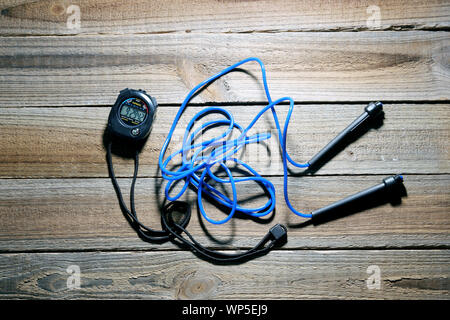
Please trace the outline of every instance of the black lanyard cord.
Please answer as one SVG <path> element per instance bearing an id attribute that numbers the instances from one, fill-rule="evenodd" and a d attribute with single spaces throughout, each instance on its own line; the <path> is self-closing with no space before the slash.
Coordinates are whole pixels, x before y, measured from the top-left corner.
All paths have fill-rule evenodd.
<path id="1" fill-rule="evenodd" d="M 137 217 L 137 214 L 135 208 L 135 199 L 134 195 L 135 191 L 135 185 L 138 173 L 139 161 L 139 152 L 136 150 L 134 157 L 134 171 L 130 191 L 130 208 L 129 210 L 123 198 L 121 190 L 114 172 L 112 161 L 112 154 L 111 150 L 112 142 L 107 143 L 107 161 L 110 177 L 117 195 L 120 207 L 127 219 L 139 235 L 146 240 L 153 242 L 164 242 L 169 240 L 172 234 L 164 230 L 155 230 L 148 227 L 141 223 Z M 189 222 L 190 216 L 185 216 L 180 225 L 186 226 Z"/>
<path id="2" fill-rule="evenodd" d="M 285 227 L 279 224 L 275 225 L 261 240 L 257 245 L 247 251 L 241 253 L 231 254 L 221 252 L 209 249 L 200 244 L 183 226 L 173 221 L 172 216 L 173 212 L 180 211 L 189 215 L 190 215 L 190 207 L 187 203 L 179 201 L 173 201 L 164 206 L 161 215 L 163 228 L 167 230 L 177 239 L 183 244 L 193 251 L 193 253 L 214 263 L 235 263 L 244 262 L 253 258 L 266 254 L 276 246 L 284 244 L 287 240 L 287 232 Z M 185 238 L 180 234 L 185 233 L 189 240 Z M 270 243 L 266 245 L 267 241 Z"/>
<path id="3" fill-rule="evenodd" d="M 170 202 L 163 207 L 161 214 L 161 221 L 163 230 L 155 230 L 148 227 L 141 223 L 137 217 L 135 206 L 135 186 L 138 174 L 139 160 L 139 151 L 136 151 L 134 157 L 134 171 L 130 191 L 130 210 L 126 205 L 119 185 L 114 170 L 112 162 L 112 142 L 107 143 L 107 154 L 106 156 L 110 177 L 117 195 L 120 207 L 127 219 L 139 235 L 144 239 L 151 242 L 163 242 L 177 238 L 180 242 L 174 242 L 178 245 L 184 245 L 201 257 L 215 263 L 233 263 L 243 262 L 262 255 L 266 254 L 276 246 L 284 244 L 287 240 L 287 232 L 285 227 L 279 224 L 272 227 L 259 243 L 252 248 L 242 253 L 229 254 L 209 249 L 200 244 L 186 229 L 191 216 L 191 209 L 188 203 L 180 201 L 176 201 Z M 184 215 L 180 222 L 175 222 L 172 216 L 173 212 L 180 212 Z M 188 239 L 182 236 L 181 233 L 185 233 Z"/>

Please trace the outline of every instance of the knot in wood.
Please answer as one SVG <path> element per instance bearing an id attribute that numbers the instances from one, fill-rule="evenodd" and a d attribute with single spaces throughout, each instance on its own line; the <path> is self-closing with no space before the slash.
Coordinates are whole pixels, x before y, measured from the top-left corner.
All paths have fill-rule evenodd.
<path id="1" fill-rule="evenodd" d="M 178 290 L 177 295 L 177 299 L 204 299 L 211 298 L 215 293 L 220 283 L 221 282 L 219 278 L 209 272 L 195 271 L 195 272 L 187 275 L 187 276 L 181 284 Z"/>

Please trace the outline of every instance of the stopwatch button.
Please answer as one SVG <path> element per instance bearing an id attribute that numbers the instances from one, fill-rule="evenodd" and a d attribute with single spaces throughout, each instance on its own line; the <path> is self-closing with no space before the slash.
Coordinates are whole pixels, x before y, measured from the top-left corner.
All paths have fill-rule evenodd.
<path id="1" fill-rule="evenodd" d="M 135 128 L 131 130 L 131 134 L 134 136 L 135 136 L 139 135 L 140 131 L 140 130 L 139 128 Z"/>

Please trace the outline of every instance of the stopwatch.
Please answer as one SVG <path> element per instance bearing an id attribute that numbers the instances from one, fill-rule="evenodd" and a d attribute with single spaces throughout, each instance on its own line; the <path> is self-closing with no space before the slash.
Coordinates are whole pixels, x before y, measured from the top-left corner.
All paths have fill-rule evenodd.
<path id="1" fill-rule="evenodd" d="M 121 91 L 115 103 L 110 112 L 108 122 L 108 128 L 112 134 L 120 138 L 130 141 L 140 141 L 148 137 L 156 111 L 157 105 L 156 99 L 152 97 L 142 90 L 136 90 L 127 88 Z"/>

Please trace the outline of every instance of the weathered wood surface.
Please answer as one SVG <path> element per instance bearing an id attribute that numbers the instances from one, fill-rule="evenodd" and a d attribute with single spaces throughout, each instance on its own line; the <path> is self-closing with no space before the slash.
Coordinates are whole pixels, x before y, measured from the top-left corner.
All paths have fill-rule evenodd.
<path id="1" fill-rule="evenodd" d="M 449 299 L 450 245 L 449 79 L 450 9 L 449 1 L 337 1 L 159 1 L 65 0 L 57 1 L 5 0 L 0 3 L 0 218 L 0 298 L 47 298 L 254 299 L 337 299 Z M 398 207 L 386 204 L 318 226 L 306 225 L 286 208 L 283 197 L 280 158 L 275 136 L 268 143 L 250 147 L 241 157 L 273 182 L 278 192 L 276 213 L 261 223 L 237 217 L 224 226 L 199 223 L 192 191 L 186 199 L 194 203 L 192 220 L 188 229 L 204 245 L 225 250 L 239 250 L 251 247 L 277 222 L 289 226 L 288 242 L 284 248 L 239 266 L 217 266 L 204 261 L 170 243 L 160 245 L 142 242 L 124 219 L 107 172 L 102 136 L 110 106 L 120 90 L 126 87 L 147 89 L 161 104 L 150 138 L 141 156 L 140 177 L 137 183 L 137 209 L 143 222 L 156 228 L 160 226 L 158 208 L 162 200 L 162 183 L 156 164 L 159 150 L 174 115 L 188 91 L 204 79 L 247 56 L 257 56 L 265 62 L 272 98 L 290 96 L 298 103 L 289 129 L 288 150 L 295 160 L 306 161 L 360 113 L 367 101 L 385 101 L 385 122 L 378 130 L 371 130 L 343 151 L 312 176 L 289 177 L 289 194 L 294 207 L 308 212 L 379 182 L 387 175 L 404 172 L 407 194 Z M 198 110 L 217 101 L 226 106 L 244 126 L 266 100 L 258 67 L 253 63 L 220 79 L 198 95 L 181 120 L 182 125 Z M 115 157 L 114 162 L 124 194 L 128 193 L 133 162 Z M 239 185 L 240 200 L 249 205 L 265 201 L 253 184 Z M 68 265 L 81 267 L 81 289 L 71 290 L 66 287 Z M 381 269 L 381 289 L 369 290 L 366 284 L 370 264 Z M 81 7 L 81 29 L 69 29 L 67 24 L 69 4 Z M 263 133 L 274 127 L 269 113 L 254 129 Z M 207 211 L 215 218 L 225 215 L 206 202 Z M 379 7 L 379 21 L 373 20 Z M 287 106 L 279 107 L 282 116 Z"/>
<path id="2" fill-rule="evenodd" d="M 102 140 L 110 108 L 81 107 L 77 108 L 0 108 L 0 176 L 18 178 L 67 177 L 108 177 L 105 155 L 105 148 Z M 372 129 L 346 148 L 319 170 L 316 174 L 351 174 L 430 173 L 434 174 L 450 173 L 449 145 L 450 137 L 450 106 L 446 104 L 388 104 L 384 106 L 385 118 L 380 129 Z M 292 158 L 299 162 L 306 162 L 341 130 L 363 112 L 364 104 L 350 105 L 297 105 L 289 126 L 288 150 Z M 267 113 L 256 125 L 250 134 L 272 132 L 272 138 L 264 143 L 250 145 L 238 156 L 264 175 L 282 175 L 282 165 L 277 135 L 271 114 Z M 140 176 L 155 177 L 161 176 L 158 166 L 159 151 L 165 139 L 178 107 L 160 107 L 149 139 L 140 158 Z M 262 106 L 226 106 L 242 126 L 248 125 Z M 190 118 L 204 107 L 189 106 L 181 119 L 169 151 L 180 147 L 185 128 Z M 132 161 L 115 157 L 114 161 L 116 173 L 120 176 L 131 176 L 133 167 Z M 280 121 L 284 122 L 287 106 L 278 106 Z"/>
<path id="3" fill-rule="evenodd" d="M 188 252 L 125 252 L 113 253 L 97 252 L 0 254 L 0 298 L 50 298 L 54 299 L 101 298 L 194 299 L 234 299 L 238 296 L 243 299 L 422 299 L 449 299 L 450 282 L 448 278 L 450 256 L 448 250 L 389 250 L 287 251 L 272 251 L 269 255 L 238 266 L 220 266 L 212 265 L 198 259 Z M 70 275 L 66 271 L 72 264 L 80 267 L 80 289 L 67 289 L 67 280 Z M 368 266 L 378 266 L 381 275 L 380 289 L 368 289 L 366 280 L 371 276 L 367 272 Z"/>
<path id="4" fill-rule="evenodd" d="M 159 103 L 180 104 L 189 90 L 201 81 L 232 64 L 250 56 L 256 56 L 262 59 L 266 65 L 270 90 L 273 97 L 291 96 L 294 100 L 319 102 L 336 101 L 410 101 L 449 100 L 449 60 L 448 49 L 450 37 L 448 32 L 320 32 L 259 34 L 218 34 L 214 33 L 186 34 L 91 35 L 56 37 L 0 37 L 0 68 L 1 72 L 0 107 L 27 106 L 61 106 L 112 105 L 119 91 L 126 87 L 146 89 L 157 97 Z M 193 102 L 266 102 L 257 63 L 243 67 L 247 72 L 232 72 L 203 91 Z"/>
<path id="5" fill-rule="evenodd" d="M 314 1 L 278 0 L 254 1 L 158 0 L 147 1 L 79 0 L 49 1 L 7 0 L 0 3 L 0 35 L 61 35 L 87 33 L 162 33 L 185 32 L 278 32 L 325 31 L 396 30 L 447 30 L 450 25 L 450 5 L 446 0 L 382 1 L 358 0 L 332 2 L 325 0 Z M 70 4 L 80 7 L 81 24 L 79 29 L 71 29 L 67 27 L 67 21 L 73 13 L 69 8 Z"/>
<path id="6" fill-rule="evenodd" d="M 306 220 L 295 215 L 287 208 L 282 193 L 282 177 L 271 177 L 277 191 L 276 213 L 263 218 L 261 222 L 236 217 L 224 225 L 213 225 L 204 220 L 200 225 L 195 204 L 192 209 L 193 214 L 188 230 L 206 245 L 220 248 L 253 247 L 273 224 L 282 223 L 289 227 L 289 238 L 287 248 L 422 248 L 450 247 L 449 234 L 450 217 L 448 211 L 450 198 L 449 175 L 410 176 L 406 175 L 405 182 L 408 196 L 403 198 L 400 206 L 386 204 L 318 226 L 301 226 Z M 117 250 L 138 249 L 155 250 L 176 248 L 171 244 L 152 244 L 141 241 L 122 215 L 110 179 L 9 179 L 0 181 L 0 251 L 52 250 Z M 321 177 L 290 177 L 289 182 L 289 192 L 292 205 L 300 211 L 308 212 L 380 182 L 384 176 L 325 176 Z M 147 178 L 138 180 L 136 187 L 136 207 L 142 222 L 156 229 L 160 229 L 159 207 L 163 201 L 160 179 Z M 239 199 L 246 206 L 263 204 L 266 200 L 255 185 L 250 183 L 238 186 Z M 204 200 L 206 211 L 214 219 L 221 219 L 226 215 Z M 130 183 L 130 179 L 120 179 L 120 185 L 127 196 Z M 184 199 L 195 202 L 196 196 L 192 192 Z"/>

